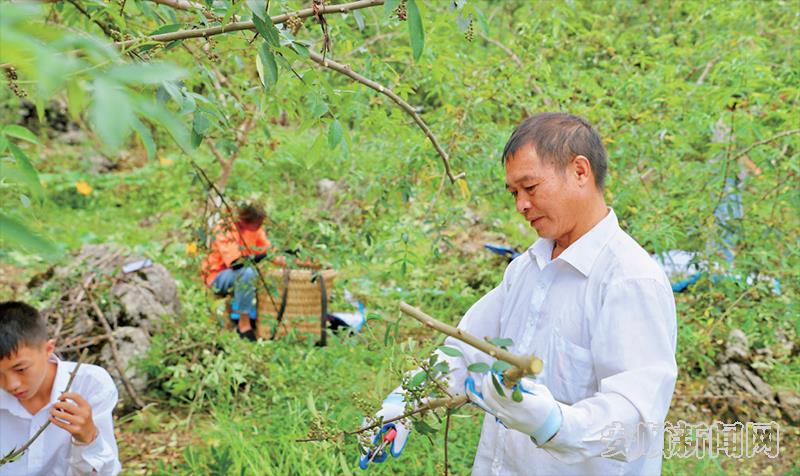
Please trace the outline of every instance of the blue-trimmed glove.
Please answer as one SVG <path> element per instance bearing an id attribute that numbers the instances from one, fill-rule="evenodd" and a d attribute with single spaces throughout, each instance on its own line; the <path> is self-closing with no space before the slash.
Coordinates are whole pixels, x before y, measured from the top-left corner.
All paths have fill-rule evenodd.
<path id="1" fill-rule="evenodd" d="M 465 381 L 465 392 L 472 403 L 496 417 L 498 421 L 508 428 L 516 430 L 530 436 L 534 443 L 538 446 L 550 440 L 557 432 L 561 426 L 562 420 L 561 410 L 547 387 L 529 378 L 523 378 L 511 389 L 503 388 L 505 396 L 499 395 L 492 381 L 492 373 L 486 373 L 479 388 L 470 376 Z M 518 403 L 511 398 L 514 389 L 520 389 L 523 399 Z M 502 386 L 502 375 L 495 374 L 496 377 Z"/>
<path id="2" fill-rule="evenodd" d="M 373 450 L 379 446 L 385 433 L 394 427 L 396 435 L 389 447 L 389 452 L 382 451 L 372 459 L 371 463 L 381 463 L 387 459 L 389 453 L 396 458 L 400 456 L 406 444 L 411 429 L 408 428 L 399 421 L 384 424 L 378 432 L 372 437 Z M 402 394 L 397 392 L 393 392 L 384 400 L 381 410 L 377 412 L 376 417 L 379 419 L 388 420 L 403 415 L 405 411 L 405 402 Z M 370 462 L 371 453 L 367 454 L 361 453 L 359 460 L 359 467 L 366 470 Z"/>

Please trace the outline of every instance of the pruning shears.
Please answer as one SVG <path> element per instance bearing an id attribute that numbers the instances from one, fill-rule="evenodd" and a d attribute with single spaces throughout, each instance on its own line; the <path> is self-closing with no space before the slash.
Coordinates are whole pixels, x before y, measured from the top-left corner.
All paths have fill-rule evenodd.
<path id="1" fill-rule="evenodd" d="M 382 453 L 387 446 L 394 440 L 397 434 L 396 428 L 392 427 L 383 435 L 383 439 L 380 445 L 372 451 L 368 461 L 368 463 L 372 463 L 375 458 Z"/>

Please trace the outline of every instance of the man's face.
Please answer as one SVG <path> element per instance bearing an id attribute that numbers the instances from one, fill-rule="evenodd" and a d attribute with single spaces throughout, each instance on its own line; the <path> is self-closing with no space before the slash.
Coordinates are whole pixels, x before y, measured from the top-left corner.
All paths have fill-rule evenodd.
<path id="1" fill-rule="evenodd" d="M 0 387 L 19 400 L 23 401 L 34 397 L 40 389 L 47 375 L 48 361 L 54 350 L 54 340 L 49 340 L 35 346 L 25 345 L 20 345 L 16 352 L 5 358 L 0 360 Z"/>
<path id="2" fill-rule="evenodd" d="M 536 231 L 540 237 L 558 240 L 568 235 L 576 226 L 575 218 L 579 192 L 578 185 L 570 173 L 570 165 L 565 173 L 558 171 L 555 166 L 540 160 L 532 145 L 527 145 L 518 150 L 514 155 L 506 159 L 506 185 L 515 200 L 517 210 Z"/>

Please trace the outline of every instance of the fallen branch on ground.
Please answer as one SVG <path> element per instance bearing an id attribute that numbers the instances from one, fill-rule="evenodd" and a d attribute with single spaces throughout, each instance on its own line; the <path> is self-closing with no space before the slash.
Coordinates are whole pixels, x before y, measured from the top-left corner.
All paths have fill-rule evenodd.
<path id="1" fill-rule="evenodd" d="M 133 401 L 135 406 L 139 409 L 144 407 L 143 403 L 127 377 L 120 358 L 116 340 L 113 335 L 113 331 L 106 317 L 95 301 L 91 292 L 84 287 L 84 291 L 91 306 L 105 330 L 105 336 L 109 344 L 116 370 L 120 377 L 126 390 Z"/>

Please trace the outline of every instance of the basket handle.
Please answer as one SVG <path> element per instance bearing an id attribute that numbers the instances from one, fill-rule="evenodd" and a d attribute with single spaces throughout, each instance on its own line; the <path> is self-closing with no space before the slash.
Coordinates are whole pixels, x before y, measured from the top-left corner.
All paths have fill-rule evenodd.
<path id="1" fill-rule="evenodd" d="M 270 340 L 274 340 L 281 325 L 287 305 L 290 275 L 290 269 L 287 267 L 283 267 L 283 287 L 280 306 L 276 317 L 277 321 L 276 325 L 273 330 Z"/>
<path id="2" fill-rule="evenodd" d="M 324 276 L 319 272 L 318 279 L 320 288 L 321 302 L 321 309 L 320 324 L 321 328 L 320 335 L 320 339 L 315 346 L 321 347 L 325 347 L 327 342 L 327 335 L 326 331 L 327 325 L 327 306 L 328 302 Z"/>

